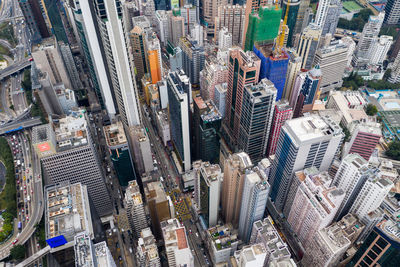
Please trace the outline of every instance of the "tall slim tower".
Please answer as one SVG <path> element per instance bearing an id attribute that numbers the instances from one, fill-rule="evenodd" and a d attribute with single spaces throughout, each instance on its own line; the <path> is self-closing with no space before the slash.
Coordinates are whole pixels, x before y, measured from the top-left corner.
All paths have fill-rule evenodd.
<path id="1" fill-rule="evenodd" d="M 207 30 L 207 35 L 213 35 L 214 33 L 215 27 L 214 22 L 215 24 L 215 16 L 216 18 L 218 12 L 218 8 L 222 6 L 226 6 L 228 4 L 228 0 L 201 0 L 200 11 L 200 20 L 205 26 Z"/>
<path id="2" fill-rule="evenodd" d="M 239 221 L 240 210 L 242 199 L 242 195 L 243 187 L 245 176 L 246 171 L 252 168 L 253 165 L 248 155 L 244 152 L 240 152 L 232 155 L 225 161 L 224 166 L 224 174 L 223 185 L 221 194 L 221 198 L 222 214 L 224 219 L 226 223 L 231 223 L 235 226 L 237 226 Z"/>
<path id="3" fill-rule="evenodd" d="M 300 37 L 300 40 L 297 49 L 297 55 L 301 57 L 302 59 L 301 69 L 311 69 L 314 59 L 314 57 L 318 47 L 320 38 L 321 36 L 321 27 L 315 24 L 311 23 L 304 30 Z"/>
<path id="4" fill-rule="evenodd" d="M 245 0 L 242 2 L 245 2 L 245 14 L 244 19 L 245 17 L 244 26 L 242 43 L 244 46 L 247 31 L 249 23 L 250 15 L 251 14 L 259 11 L 260 7 L 264 6 L 268 4 L 272 4 L 272 1 L 270 0 Z"/>
<path id="5" fill-rule="evenodd" d="M 148 227 L 147 222 L 144 206 L 143 200 L 142 196 L 140 192 L 139 186 L 135 180 L 129 182 L 129 183 L 126 189 L 124 201 L 127 209 L 127 214 L 130 226 L 133 232 L 135 233 L 136 237 L 139 237 L 142 230 Z"/>
<path id="6" fill-rule="evenodd" d="M 400 21 L 400 1 L 398 0 L 389 0 L 386 2 L 385 9 L 385 13 L 384 22 L 385 24 L 394 25 L 398 25 Z"/>
<path id="7" fill-rule="evenodd" d="M 95 7 L 97 14 L 97 22 L 99 26 L 104 52 L 106 56 L 118 108 L 123 122 L 125 126 L 132 126 L 140 124 L 140 115 L 138 107 L 138 95 L 135 78 L 132 76 L 129 63 L 128 54 L 124 34 L 122 22 L 122 12 L 120 0 L 105 0 L 95 2 Z"/>
<path id="8" fill-rule="evenodd" d="M 299 9 L 302 1 L 300 0 L 283 0 L 282 3 L 282 20 L 286 14 L 287 7 L 288 8 L 289 8 L 287 20 L 286 26 L 287 25 L 289 30 L 287 44 L 288 47 L 292 47 L 293 42 L 293 38 L 295 31 L 296 21 L 297 23 Z"/>
<path id="9" fill-rule="evenodd" d="M 271 188 L 270 198 L 275 204 L 277 210 L 282 212 L 293 177 L 293 174 L 297 171 L 314 166 L 321 171 L 326 171 L 330 166 L 341 145 L 344 136 L 340 127 L 329 118 L 316 115 L 312 115 L 286 121 L 282 127 L 273 163 L 269 177 L 269 181 Z"/>
<path id="10" fill-rule="evenodd" d="M 220 6 L 218 9 L 218 13 L 215 19 L 215 31 L 214 36 L 218 36 L 218 32 L 225 26 L 232 35 L 232 44 L 241 46 L 243 36 L 245 27 L 244 25 L 245 21 L 245 6 L 241 5 L 228 5 L 224 6 Z"/>

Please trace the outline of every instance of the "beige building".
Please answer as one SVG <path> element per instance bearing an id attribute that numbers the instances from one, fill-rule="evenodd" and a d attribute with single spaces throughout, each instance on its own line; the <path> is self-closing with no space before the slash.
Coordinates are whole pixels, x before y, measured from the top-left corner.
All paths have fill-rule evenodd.
<path id="1" fill-rule="evenodd" d="M 216 18 L 218 12 L 218 8 L 221 6 L 225 6 L 228 4 L 228 0 L 201 0 L 202 3 L 200 8 L 202 9 L 202 13 L 204 17 L 204 22 L 208 23 L 207 24 L 207 33 L 208 35 L 212 35 L 214 34 L 215 24 L 215 16 Z"/>
<path id="2" fill-rule="evenodd" d="M 130 42 L 132 51 L 132 55 L 134 63 L 134 65 L 136 69 L 136 73 L 138 80 L 141 80 L 144 75 L 144 74 L 148 72 L 147 56 L 146 41 L 146 34 L 145 30 L 138 26 L 135 26 L 130 32 L 129 36 L 130 38 Z"/>
<path id="3" fill-rule="evenodd" d="M 242 41 L 243 32 L 245 20 L 245 6 L 239 5 L 225 5 L 218 7 L 218 12 L 215 18 L 215 26 L 214 24 L 215 32 L 214 34 L 215 38 L 218 36 L 218 32 L 224 27 L 228 28 L 228 32 L 232 34 L 232 45 L 240 45 Z"/>

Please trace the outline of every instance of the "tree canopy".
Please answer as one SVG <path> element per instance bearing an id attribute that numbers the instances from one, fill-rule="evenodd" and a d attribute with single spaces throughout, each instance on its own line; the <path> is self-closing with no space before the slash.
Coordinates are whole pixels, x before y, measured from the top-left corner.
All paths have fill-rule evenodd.
<path id="1" fill-rule="evenodd" d="M 389 144 L 388 149 L 385 153 L 388 157 L 394 160 L 400 160 L 400 141 L 394 141 Z"/>
<path id="2" fill-rule="evenodd" d="M 11 258 L 15 260 L 21 260 L 25 258 L 25 247 L 22 245 L 15 245 L 12 249 L 11 247 L 10 254 Z"/>
<path id="3" fill-rule="evenodd" d="M 369 16 L 373 14 L 373 13 L 370 9 L 366 8 L 361 10 L 360 11 L 359 13 L 354 15 L 354 17 L 350 21 L 343 18 L 339 18 L 338 27 L 343 29 L 355 31 L 362 32 L 364 26 L 367 22 L 369 18 Z"/>
<path id="4" fill-rule="evenodd" d="M 375 116 L 377 114 L 378 110 L 376 106 L 370 103 L 368 105 L 367 103 L 366 110 L 366 114 L 370 116 Z"/>

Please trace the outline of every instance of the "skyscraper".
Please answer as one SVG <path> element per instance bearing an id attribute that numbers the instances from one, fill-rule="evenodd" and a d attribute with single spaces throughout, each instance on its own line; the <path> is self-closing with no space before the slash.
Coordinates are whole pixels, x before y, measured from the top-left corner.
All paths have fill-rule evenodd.
<path id="1" fill-rule="evenodd" d="M 226 83 L 228 79 L 228 67 L 220 60 L 213 58 L 208 58 L 205 62 L 204 68 L 200 73 L 200 93 L 203 99 L 206 100 L 210 99 L 213 100 L 215 95 L 215 88 L 217 84 Z"/>
<path id="2" fill-rule="evenodd" d="M 226 5 L 218 7 L 218 13 L 215 17 L 215 31 L 214 36 L 218 36 L 218 32 L 225 26 L 232 35 L 232 45 L 241 45 L 244 31 L 245 15 L 245 6 L 239 5 Z"/>
<path id="3" fill-rule="evenodd" d="M 341 145 L 344 136 L 339 126 L 329 118 L 313 115 L 303 117 L 286 121 L 282 127 L 276 151 L 269 178 L 269 182 L 271 186 L 270 198 L 275 204 L 277 210 L 282 212 L 293 176 L 293 174 L 297 171 L 314 166 L 321 171 L 326 171 L 330 166 Z"/>
<path id="4" fill-rule="evenodd" d="M 49 22 L 48 18 L 43 16 L 43 13 L 47 11 L 43 1 L 35 0 L 18 0 L 20 6 L 31 35 L 33 43 L 38 42 L 43 38 L 47 38 L 51 36 L 50 31 L 52 30 L 48 27 L 50 22 Z M 47 18 L 47 23 L 46 21 Z"/>
<path id="5" fill-rule="evenodd" d="M 146 228 L 141 231 L 139 236 L 138 241 L 136 252 L 136 256 L 137 264 L 136 266 L 141 267 L 145 267 L 149 266 L 154 267 L 161 267 L 161 264 L 155 237 L 152 233 L 150 228 Z"/>
<path id="6" fill-rule="evenodd" d="M 170 20 L 169 31 L 169 40 L 174 46 L 178 46 L 181 38 L 185 36 L 185 31 L 184 18 L 180 16 L 175 16 L 169 15 L 171 16 Z"/>
<path id="7" fill-rule="evenodd" d="M 200 10 L 200 20 L 205 26 L 207 30 L 207 35 L 214 35 L 215 25 L 214 26 L 215 21 L 215 17 L 216 17 L 218 12 L 218 8 L 222 6 L 226 6 L 228 4 L 228 0 L 199 0 L 201 1 Z"/>
<path id="8" fill-rule="evenodd" d="M 322 36 L 324 36 L 329 33 L 330 34 L 334 35 L 336 31 L 336 29 L 342 9 L 342 2 L 339 0 L 324 0 L 319 2 L 318 8 L 316 16 L 315 21 L 316 24 L 321 27 L 322 31 Z"/>
<path id="9" fill-rule="evenodd" d="M 122 11 L 119 0 L 104 0 L 103 2 L 95 2 L 97 14 L 97 21 L 103 45 L 104 52 L 106 56 L 117 104 L 123 122 L 125 126 L 132 126 L 140 124 L 140 115 L 138 107 L 138 94 L 136 86 L 136 82 L 131 72 L 129 62 L 122 22 Z"/>
<path id="10" fill-rule="evenodd" d="M 302 62 L 302 58 L 298 56 L 295 50 L 290 49 L 288 50 L 289 60 L 286 75 L 285 83 L 284 88 L 282 95 L 282 98 L 289 101 L 290 99 L 291 94 L 297 75 L 297 74 L 300 70 Z"/>
<path id="11" fill-rule="evenodd" d="M 218 34 L 218 48 L 222 50 L 228 49 L 232 47 L 232 35 L 228 30 L 228 28 L 224 27 L 222 28 L 221 28 Z"/>
<path id="12" fill-rule="evenodd" d="M 171 120 L 170 128 L 171 132 L 171 140 L 177 152 L 177 155 L 182 163 L 184 171 L 189 171 L 191 168 L 191 158 L 190 143 L 191 136 L 190 131 L 189 112 L 189 108 L 191 96 L 191 84 L 188 78 L 182 70 L 178 72 L 170 72 L 167 77 L 169 112 L 169 116 Z"/>
<path id="13" fill-rule="evenodd" d="M 385 12 L 384 23 L 390 25 L 398 25 L 400 21 L 400 1 L 398 0 L 388 0 L 385 6 Z"/>
<path id="14" fill-rule="evenodd" d="M 141 28 L 140 26 L 136 25 L 129 33 L 131 49 L 132 49 L 132 55 L 134 63 L 134 65 L 136 69 L 136 76 L 139 81 L 143 78 L 144 74 L 148 72 L 148 66 L 146 40 L 147 40 L 146 36 L 146 32 L 145 29 Z M 141 17 L 145 18 L 144 16 Z"/>
<path id="15" fill-rule="evenodd" d="M 319 99 L 320 91 L 320 85 L 322 77 L 322 72 L 317 64 L 313 69 L 307 72 L 303 84 L 298 96 L 296 106 L 294 107 L 293 116 L 295 118 L 299 117 L 303 114 L 312 110 L 315 100 Z"/>
<path id="16" fill-rule="evenodd" d="M 234 144 L 238 135 L 239 129 L 240 119 L 242 108 L 244 86 L 247 84 L 253 84 L 258 82 L 260 66 L 260 60 L 252 51 L 245 52 L 237 47 L 230 50 L 229 61 L 228 89 L 227 90 L 226 105 L 225 112 L 226 120 L 223 126 L 224 127 L 224 131 L 228 136 L 226 141 L 231 144 Z M 243 73 L 243 75 L 239 75 L 239 73 Z"/>
<path id="17" fill-rule="evenodd" d="M 381 35 L 380 37 L 375 39 L 370 48 L 370 63 L 373 64 L 377 64 L 381 65 L 386 58 L 388 52 L 393 42 L 393 36 Z"/>
<path id="18" fill-rule="evenodd" d="M 300 0 L 283 0 L 282 3 L 282 18 L 283 20 L 286 15 L 286 11 L 289 5 L 289 8 L 287 20 L 286 26 L 287 25 L 289 30 L 287 42 L 287 46 L 290 47 L 292 46 L 292 40 L 295 32 L 295 28 L 298 17 L 299 8 L 302 1 Z"/>
<path id="19" fill-rule="evenodd" d="M 301 69 L 311 69 L 318 46 L 321 35 L 321 27 L 315 24 L 311 23 L 304 29 L 300 37 L 300 39 L 299 43 L 297 47 L 297 55 L 301 57 L 302 59 Z"/>
<path id="20" fill-rule="evenodd" d="M 71 115 L 62 118 L 51 126 L 48 124 L 33 128 L 32 137 L 32 141 L 34 148 L 40 159 L 44 170 L 44 175 L 46 183 L 57 183 L 66 182 L 75 183 L 80 182 L 87 186 L 89 195 L 99 215 L 102 216 L 109 215 L 112 211 L 111 200 L 105 182 L 99 159 L 88 127 L 84 110 L 74 111 Z"/>
<path id="21" fill-rule="evenodd" d="M 147 221 L 142 196 L 140 192 L 139 186 L 135 180 L 129 182 L 129 183 L 126 189 L 124 201 L 126 207 L 127 215 L 131 229 L 137 238 L 139 237 L 143 229 L 148 228 Z"/>
<path id="22" fill-rule="evenodd" d="M 277 102 L 274 108 L 272 120 L 270 133 L 269 134 L 266 156 L 273 155 L 275 154 L 279 136 L 281 131 L 282 125 L 286 122 L 284 121 L 292 119 L 293 113 L 292 107 L 289 105 L 287 101 L 280 101 L 282 102 Z"/>
<path id="23" fill-rule="evenodd" d="M 195 88 L 199 87 L 200 83 L 200 71 L 203 69 L 205 60 L 205 54 L 204 47 L 200 46 L 196 41 L 193 41 L 186 37 L 181 37 L 179 44 L 183 52 L 183 69 L 185 73 L 189 78 L 192 85 Z"/>
<path id="24" fill-rule="evenodd" d="M 251 14 L 256 13 L 260 10 L 260 7 L 273 4 L 272 3 L 272 1 L 266 0 L 243 0 L 242 3 L 238 3 L 241 5 L 245 8 L 245 12 L 243 29 L 243 33 L 241 43 L 244 45 L 249 24 L 250 16 Z"/>
<path id="25" fill-rule="evenodd" d="M 256 172 L 252 171 L 245 174 L 243 189 L 241 205 L 240 211 L 239 224 L 239 238 L 246 243 L 249 242 L 251 233 L 253 227 L 253 223 L 258 220 L 262 219 L 264 214 L 268 196 L 269 190 L 269 186 L 268 182 L 259 176 Z"/>
<path id="26" fill-rule="evenodd" d="M 147 51 L 148 67 L 148 71 L 150 75 L 152 84 L 156 84 L 158 82 L 162 79 L 163 69 L 161 55 L 161 49 L 160 42 L 156 34 L 153 31 L 153 33 L 147 35 Z"/>
<path id="27" fill-rule="evenodd" d="M 240 213 L 240 209 L 242 200 L 242 195 L 243 187 L 245 176 L 246 171 L 253 167 L 253 165 L 248 155 L 244 152 L 240 152 L 232 155 L 225 161 L 224 166 L 224 174 L 223 185 L 221 194 L 221 198 L 222 214 L 224 219 L 226 223 L 232 223 L 235 228 L 238 225 Z"/>
<path id="28" fill-rule="evenodd" d="M 269 136 L 271 124 L 277 91 L 272 82 L 266 79 L 262 79 L 258 85 L 246 85 L 243 90 L 243 94 L 242 113 L 239 127 L 239 131 L 237 145 L 239 150 L 247 153 L 254 164 L 258 163 L 265 155 L 267 147 L 268 136 Z"/>

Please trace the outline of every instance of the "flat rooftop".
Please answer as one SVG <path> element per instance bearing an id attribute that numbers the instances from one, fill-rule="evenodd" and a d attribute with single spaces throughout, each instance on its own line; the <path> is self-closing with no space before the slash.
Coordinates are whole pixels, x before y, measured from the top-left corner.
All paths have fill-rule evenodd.
<path id="1" fill-rule="evenodd" d="M 137 184 L 136 180 L 135 180 L 128 182 L 128 186 L 126 189 L 125 196 L 125 200 L 129 203 L 133 203 L 134 206 L 142 205 L 143 203 L 142 198 L 138 184 Z"/>
<path id="2" fill-rule="evenodd" d="M 186 236 L 185 227 L 180 224 L 178 220 L 175 217 L 174 219 L 170 219 L 166 221 L 161 222 L 161 226 L 163 234 L 166 249 L 171 248 L 180 250 L 184 249 L 189 248 L 188 242 Z"/>
<path id="3" fill-rule="evenodd" d="M 95 255 L 93 253 L 93 246 L 90 237 L 84 233 L 79 233 L 81 234 L 76 235 L 74 239 L 75 241 L 74 247 L 75 255 L 75 266 L 78 267 L 94 267 L 96 266 L 94 260 Z"/>
<path id="4" fill-rule="evenodd" d="M 207 122 L 219 120 L 222 120 L 222 116 L 219 111 L 218 109 L 211 100 L 206 100 L 205 102 L 201 96 L 197 96 L 193 98 L 193 100 L 201 111 L 201 115 L 200 116 L 203 121 Z"/>
<path id="5" fill-rule="evenodd" d="M 158 181 L 154 182 L 152 182 L 147 184 L 147 185 L 144 189 L 147 201 L 149 201 L 149 199 L 155 199 L 156 203 L 167 201 L 167 197 L 162 184 Z"/>
<path id="6" fill-rule="evenodd" d="M 120 145 L 124 145 L 127 144 L 127 140 L 122 123 L 123 122 L 118 121 L 117 123 L 109 125 L 103 127 L 104 132 L 107 146 L 112 147 Z"/>
<path id="7" fill-rule="evenodd" d="M 207 230 L 209 239 L 210 239 L 212 243 L 215 248 L 215 250 L 230 249 L 233 243 L 238 242 L 237 232 L 233 229 L 232 225 L 228 224 L 227 225 L 217 226 L 210 228 Z"/>

